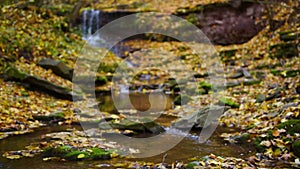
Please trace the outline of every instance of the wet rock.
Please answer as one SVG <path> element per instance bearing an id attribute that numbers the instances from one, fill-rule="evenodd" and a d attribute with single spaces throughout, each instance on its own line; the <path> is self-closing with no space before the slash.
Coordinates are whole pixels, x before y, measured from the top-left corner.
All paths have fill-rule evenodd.
<path id="1" fill-rule="evenodd" d="M 29 84 L 31 88 L 40 90 L 56 97 L 71 100 L 80 100 L 82 99 L 82 95 L 81 94 L 72 92 L 72 90 L 58 85 L 41 78 L 34 76 L 28 74 L 23 72 L 12 66 L 9 66 L 4 72 L 6 81 L 7 80 L 13 80 L 20 81 L 26 84 Z"/>
<path id="2" fill-rule="evenodd" d="M 174 100 L 174 104 L 177 105 L 184 105 L 191 101 L 192 99 L 189 95 L 183 94 L 176 96 Z"/>
<path id="3" fill-rule="evenodd" d="M 65 114 L 62 112 L 58 112 L 53 114 L 47 115 L 39 115 L 33 116 L 33 119 L 44 122 L 52 123 L 56 123 L 60 121 L 64 121 L 65 119 Z"/>
<path id="4" fill-rule="evenodd" d="M 232 75 L 228 77 L 234 79 L 240 78 L 244 76 L 243 72 L 241 70 L 239 70 L 237 71 Z"/>
<path id="5" fill-rule="evenodd" d="M 256 99 L 256 103 L 261 103 L 265 101 L 266 100 L 266 96 L 263 94 L 259 94 Z"/>
<path id="6" fill-rule="evenodd" d="M 212 122 L 213 121 L 207 121 L 207 117 L 209 113 L 218 113 L 227 111 L 230 108 L 223 106 L 219 106 L 215 105 L 213 106 L 207 106 L 198 110 L 198 111 L 193 113 L 178 120 L 173 123 L 172 124 L 171 126 L 179 129 L 194 128 L 205 128 L 209 126 Z M 208 122 L 208 124 L 204 124 L 207 122 Z"/>
<path id="7" fill-rule="evenodd" d="M 105 159 L 109 159 L 111 158 L 110 154 L 111 153 L 99 148 L 76 148 L 68 146 L 60 146 L 54 148 L 52 147 L 46 148 L 43 153 L 43 156 L 46 157 L 59 157 L 68 160 L 72 161 L 77 160 L 90 160 Z"/>
<path id="8" fill-rule="evenodd" d="M 280 98 L 282 96 L 281 93 L 282 89 L 280 88 L 276 88 L 271 94 L 270 92 L 266 98 L 266 102 L 267 101 L 277 98 Z"/>
<path id="9" fill-rule="evenodd" d="M 247 142 L 249 140 L 250 136 L 248 133 L 246 133 L 236 136 L 233 137 L 234 141 L 238 144 L 243 144 Z"/>
<path id="10" fill-rule="evenodd" d="M 243 74 L 246 78 L 251 79 L 252 77 L 248 70 L 244 68 L 241 69 L 241 70 Z"/>
<path id="11" fill-rule="evenodd" d="M 164 128 L 159 125 L 155 122 L 152 121 L 148 119 L 130 119 L 132 120 L 126 119 L 122 119 L 119 121 L 108 121 L 110 122 L 104 121 L 99 123 L 99 128 L 105 130 L 113 128 L 115 129 L 124 130 L 131 130 L 138 133 L 144 133 L 146 132 L 154 134 L 158 134 L 165 131 Z"/>
<path id="12" fill-rule="evenodd" d="M 261 80 L 255 79 L 247 79 L 242 82 L 244 86 L 245 85 L 249 85 L 260 84 L 261 82 Z"/>
<path id="13" fill-rule="evenodd" d="M 73 69 L 72 69 L 62 62 L 58 60 L 56 60 L 49 58 L 42 58 L 38 63 L 38 65 L 46 69 L 50 69 L 57 75 L 70 81 L 72 81 L 73 71 Z"/>

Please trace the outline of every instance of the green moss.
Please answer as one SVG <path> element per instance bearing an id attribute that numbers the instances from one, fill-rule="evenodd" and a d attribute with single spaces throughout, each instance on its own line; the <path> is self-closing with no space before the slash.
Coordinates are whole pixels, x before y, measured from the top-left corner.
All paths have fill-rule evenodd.
<path id="1" fill-rule="evenodd" d="M 270 57 L 273 58 L 287 58 L 294 57 L 298 56 L 298 44 L 294 43 L 282 43 L 278 44 L 270 46 Z"/>
<path id="2" fill-rule="evenodd" d="M 261 80 L 253 79 L 252 80 L 246 81 L 243 82 L 243 85 L 249 85 L 260 84 L 261 82 Z"/>
<path id="3" fill-rule="evenodd" d="M 190 164 L 189 162 L 186 166 L 186 169 L 194 169 L 195 166 L 196 168 L 197 164 L 192 162 Z"/>
<path id="4" fill-rule="evenodd" d="M 48 157 L 58 157 L 73 161 L 74 160 L 89 160 L 104 159 L 108 159 L 112 156 L 109 155 L 112 153 L 99 148 L 83 149 L 76 148 L 72 148 L 68 146 L 59 146 L 61 147 L 52 148 L 54 147 L 49 147 L 44 150 L 43 156 Z"/>
<path id="5" fill-rule="evenodd" d="M 278 124 L 277 127 L 279 129 L 284 129 L 286 130 L 288 134 L 294 135 L 296 133 L 300 133 L 300 120 L 298 119 L 291 119 L 293 120 L 289 120 L 285 122 Z"/>
<path id="6" fill-rule="evenodd" d="M 198 91 L 200 94 L 209 94 L 207 93 L 213 89 L 213 85 L 204 81 L 200 81 L 202 82 L 199 82 L 199 86 Z"/>
<path id="7" fill-rule="evenodd" d="M 88 159 L 89 157 L 89 153 L 87 152 L 76 150 L 74 151 L 68 152 L 68 153 L 64 155 L 64 158 L 68 160 L 73 160 L 84 159 Z M 81 156 L 78 155 L 80 155 L 82 154 L 85 156 L 81 158 L 77 158 Z"/>
<path id="8" fill-rule="evenodd" d="M 226 98 L 221 98 L 220 101 L 220 103 L 225 105 L 228 106 L 232 107 L 233 108 L 239 108 L 240 106 L 241 105 L 235 102 L 230 99 Z"/>
<path id="9" fill-rule="evenodd" d="M 110 157 L 111 152 L 104 151 L 103 149 L 97 148 L 92 148 L 89 150 L 93 150 L 92 151 L 90 154 L 90 158 L 95 160 L 96 159 L 109 159 Z"/>
<path id="10" fill-rule="evenodd" d="M 110 64 L 101 62 L 98 68 L 98 72 L 113 73 L 115 72 L 118 67 L 118 65 L 119 64 L 115 63 Z"/>
<path id="11" fill-rule="evenodd" d="M 42 115 L 38 115 L 33 117 L 35 120 L 44 121 L 59 120 L 63 120 L 65 118 L 65 114 L 62 112 L 57 112 L 59 113 L 52 114 L 48 116 Z"/>
<path id="12" fill-rule="evenodd" d="M 247 142 L 248 139 L 250 139 L 250 135 L 248 133 L 244 133 L 244 134 L 236 136 L 233 138 L 238 144 L 242 144 Z"/>
<path id="13" fill-rule="evenodd" d="M 9 67 L 5 68 L 4 73 L 7 79 L 16 79 L 21 81 L 27 77 L 27 74 L 23 72 L 22 72 L 13 66 L 12 65 L 8 65 L 8 66 Z"/>
<path id="14" fill-rule="evenodd" d="M 264 152 L 266 148 L 266 147 L 260 144 L 262 141 L 262 139 L 260 138 L 255 138 L 254 142 L 253 143 L 253 144 L 259 153 L 260 152 Z"/>
<path id="15" fill-rule="evenodd" d="M 96 83 L 98 85 L 102 85 L 107 83 L 108 82 L 108 78 L 107 80 L 106 76 L 99 76 L 97 77 L 96 78 L 95 84 Z"/>
<path id="16" fill-rule="evenodd" d="M 300 75 L 300 70 L 271 70 L 271 73 L 276 76 L 281 76 L 285 78 L 288 77 L 294 77 L 298 75 Z"/>
<path id="17" fill-rule="evenodd" d="M 52 156 L 61 157 L 70 152 L 71 150 L 72 149 L 68 146 L 61 146 L 59 147 L 55 147 L 57 148 L 51 147 L 46 147 L 48 148 L 44 149 L 43 156 L 47 157 Z"/>
<path id="18" fill-rule="evenodd" d="M 298 140 L 299 141 L 295 141 L 292 145 L 292 152 L 298 157 L 300 157 L 300 141 Z"/>

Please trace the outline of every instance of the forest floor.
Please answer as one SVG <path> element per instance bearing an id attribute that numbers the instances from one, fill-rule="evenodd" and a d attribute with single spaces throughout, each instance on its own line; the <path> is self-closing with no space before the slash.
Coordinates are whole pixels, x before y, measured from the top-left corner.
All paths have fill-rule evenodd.
<path id="1" fill-rule="evenodd" d="M 253 144 L 257 152 L 251 156 L 246 158 L 223 157 L 211 154 L 204 157 L 194 158 L 192 162 L 181 166 L 187 168 L 196 166 L 216 168 L 255 168 L 266 167 L 275 168 L 278 163 L 296 167 L 300 167 L 300 122 L 299 118 L 300 108 L 300 75 L 299 38 L 300 30 L 299 13 L 294 13 L 293 8 L 277 14 L 273 19 L 285 21 L 283 25 L 274 31 L 269 25 L 248 42 L 243 44 L 226 46 L 215 46 L 223 64 L 226 78 L 226 90 L 219 92 L 223 95 L 222 102 L 231 108 L 219 118 L 219 125 L 231 128 L 238 128 L 239 132 L 222 133 L 221 137 L 229 144 Z M 21 2 L 1 7 L 0 20 L 0 65 L 1 69 L 0 88 L 0 141 L 18 135 L 32 132 L 39 127 L 51 124 L 64 125 L 73 125 L 88 119 L 81 119 L 76 116 L 77 110 L 73 106 L 73 102 L 69 99 L 58 99 L 55 95 L 43 92 L 19 80 L 7 78 L 8 71 L 13 67 L 31 76 L 38 77 L 58 86 L 71 90 L 73 85 L 72 81 L 62 78 L 50 69 L 45 69 L 38 64 L 42 58 L 51 58 L 60 61 L 69 67 L 73 69 L 84 43 L 77 29 L 69 28 L 66 16 L 61 15 L 62 7 L 56 6 L 37 7 L 33 5 L 25 5 Z M 96 152 L 100 153 L 102 158 L 107 153 L 112 157 L 116 157 L 118 153 L 110 149 L 122 149 L 122 146 L 91 138 L 87 139 L 82 131 L 74 130 L 66 134 L 64 132 L 47 135 L 40 142 L 29 145 L 25 150 L 4 152 L 0 151 L 4 157 L 14 160 L 24 157 L 29 157 L 42 153 L 49 153 L 49 149 L 68 146 L 80 148 L 81 152 L 75 154 L 75 159 L 84 159 Z M 152 55 L 161 54 L 160 49 L 168 52 L 195 67 L 201 62 L 182 42 L 163 42 L 144 40 L 132 40 L 123 44 L 138 51 L 125 53 L 125 57 L 130 59 L 135 55 L 144 54 L 142 49 L 155 49 Z M 123 60 L 111 53 L 103 64 L 97 77 L 106 77 L 98 87 L 100 92 L 107 92 L 113 84 L 110 79 L 117 66 Z M 186 104 L 191 106 L 200 100 L 202 105 L 209 105 L 212 100 L 213 86 L 205 77 L 200 76 L 196 82 L 201 86 L 195 89 L 200 95 L 190 97 L 192 101 Z M 183 1 L 175 1 L 164 11 L 173 11 L 179 7 L 184 7 Z M 162 2 L 142 4 L 148 9 L 169 5 Z M 105 118 L 124 119 L 125 114 L 112 114 L 105 112 Z M 161 77 L 161 71 L 149 71 L 141 74 Z M 166 111 L 165 114 L 173 115 L 180 114 L 180 105 L 178 109 Z M 191 1 L 191 6 L 197 5 L 198 1 Z M 195 71 L 200 75 L 204 73 L 200 69 Z M 101 152 L 96 149 L 90 150 L 91 148 L 98 148 L 107 152 Z M 289 20 L 290 15 L 295 15 L 293 21 Z M 139 2 L 128 3 L 136 6 Z M 98 4 L 97 8 L 107 8 Z M 144 85 L 137 81 L 135 85 Z M 55 154 L 60 157 L 65 158 L 60 154 Z M 207 84 L 206 88 L 200 84 Z M 179 169 L 181 164 L 177 163 Z"/>

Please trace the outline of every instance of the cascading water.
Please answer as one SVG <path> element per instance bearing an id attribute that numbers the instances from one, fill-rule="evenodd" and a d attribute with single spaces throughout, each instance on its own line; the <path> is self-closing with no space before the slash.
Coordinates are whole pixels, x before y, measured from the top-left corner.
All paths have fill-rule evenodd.
<path id="1" fill-rule="evenodd" d="M 99 34 L 96 35 L 98 36 L 91 36 L 103 25 L 101 17 L 102 15 L 101 11 L 92 9 L 90 10 L 84 10 L 82 14 L 83 23 L 82 28 L 82 35 L 84 40 L 88 41 L 89 44 L 93 45 L 97 45 L 97 41 L 102 41 L 103 43 L 103 40 Z M 123 55 L 121 53 L 120 44 L 115 46 L 114 46 L 109 50 L 112 52 L 116 55 L 119 56 Z M 109 45 L 108 43 L 108 47 L 110 47 Z"/>
<path id="2" fill-rule="evenodd" d="M 87 40 L 89 38 L 100 28 L 101 22 L 101 14 L 99 10 L 84 10 L 82 16 L 83 14 L 83 24 L 82 29 L 83 39 Z"/>

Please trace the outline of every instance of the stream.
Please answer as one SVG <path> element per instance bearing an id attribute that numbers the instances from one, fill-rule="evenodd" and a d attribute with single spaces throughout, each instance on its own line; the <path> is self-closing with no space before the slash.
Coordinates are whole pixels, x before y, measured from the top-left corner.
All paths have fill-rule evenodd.
<path id="1" fill-rule="evenodd" d="M 235 132 L 238 130 L 231 128 L 226 128 L 219 126 L 210 139 L 205 144 L 199 144 L 191 137 L 184 138 L 182 141 L 170 150 L 162 154 L 147 158 L 136 159 L 121 157 L 115 158 L 108 160 L 86 161 L 61 162 L 53 161 L 43 161 L 43 157 L 40 155 L 30 158 L 25 157 L 17 160 L 10 160 L 0 157 L 0 168 L 7 169 L 22 169 L 26 166 L 28 166 L 32 169 L 39 169 L 43 168 L 52 169 L 76 169 L 105 167 L 114 168 L 113 165 L 117 164 L 131 164 L 136 161 L 143 162 L 161 163 L 164 155 L 166 155 L 165 162 L 170 163 L 178 161 L 188 162 L 190 158 L 196 157 L 200 157 L 212 154 L 223 156 L 227 156 L 245 158 L 251 155 L 254 149 L 251 145 L 239 145 L 226 143 L 220 136 L 223 132 Z M 0 146 L 1 148 L 0 153 L 2 154 L 6 151 L 10 151 L 21 150 L 30 144 L 40 140 L 42 135 L 50 133 L 65 131 L 72 129 L 82 130 L 81 125 L 72 125 L 56 126 L 48 126 L 37 128 L 34 132 L 22 135 L 13 136 L 0 141 Z M 115 111 L 112 98 L 110 95 L 103 95 L 98 97 L 100 103 L 99 107 L 103 110 Z M 169 121 L 174 120 L 174 117 L 170 117 L 163 114 L 158 120 L 159 123 L 166 126 Z M 131 101 L 134 105 L 141 101 L 141 96 L 135 95 L 140 99 L 132 98 Z M 200 131 L 192 131 L 191 134 L 197 135 Z M 173 99 L 168 99 L 169 103 Z"/>

